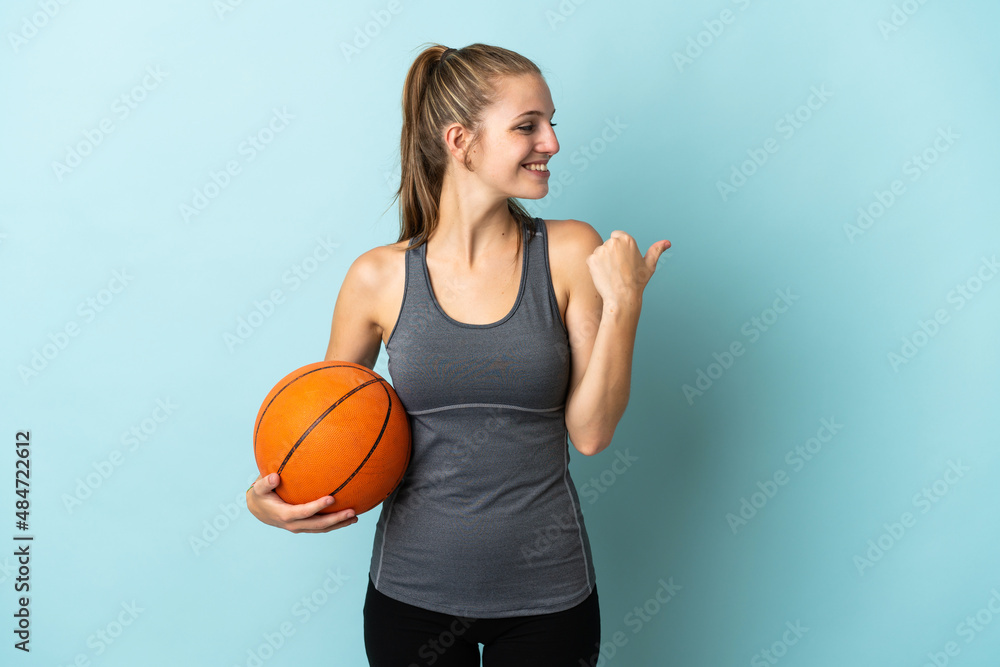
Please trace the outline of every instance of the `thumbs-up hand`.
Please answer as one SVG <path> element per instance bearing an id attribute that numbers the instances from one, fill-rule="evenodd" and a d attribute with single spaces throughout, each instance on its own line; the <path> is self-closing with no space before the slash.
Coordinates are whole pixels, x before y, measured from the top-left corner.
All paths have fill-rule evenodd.
<path id="1" fill-rule="evenodd" d="M 640 254 L 637 244 L 632 236 L 621 230 L 615 230 L 603 244 L 596 248 L 586 260 L 596 289 L 604 300 L 605 304 L 638 303 L 647 284 L 655 271 L 659 257 L 671 246 L 670 240 L 660 240 L 651 245 L 644 256 Z"/>

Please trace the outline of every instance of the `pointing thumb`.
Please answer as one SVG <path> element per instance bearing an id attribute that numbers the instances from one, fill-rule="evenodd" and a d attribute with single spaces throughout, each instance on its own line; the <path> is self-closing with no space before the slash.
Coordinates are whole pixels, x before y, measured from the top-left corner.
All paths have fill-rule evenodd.
<path id="1" fill-rule="evenodd" d="M 658 260 L 662 253 L 671 247 L 671 242 L 668 240 L 663 240 L 655 243 L 650 247 L 646 256 L 648 268 L 652 271 L 655 270 Z"/>

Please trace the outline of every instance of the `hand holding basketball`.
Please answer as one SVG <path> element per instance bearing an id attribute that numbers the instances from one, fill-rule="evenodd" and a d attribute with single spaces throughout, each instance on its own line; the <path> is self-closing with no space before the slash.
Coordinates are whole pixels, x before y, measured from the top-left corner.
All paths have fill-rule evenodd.
<path id="1" fill-rule="evenodd" d="M 363 365 L 345 361 L 323 361 L 304 366 L 286 375 L 271 389 L 259 408 L 253 434 L 254 454 L 261 475 L 247 493 L 247 508 L 262 522 L 294 532 L 325 532 L 357 522 L 356 516 L 381 504 L 399 485 L 410 461 L 411 437 L 407 413 L 393 389 L 381 376 Z"/>
<path id="2" fill-rule="evenodd" d="M 333 496 L 325 495 L 314 501 L 301 504 L 289 504 L 282 500 L 273 489 L 281 482 L 278 473 L 258 477 L 247 494 L 247 507 L 256 518 L 264 523 L 288 530 L 294 533 L 324 533 L 356 523 L 358 520 L 353 509 L 349 508 L 335 513 L 316 515 L 320 510 L 332 504 L 334 500 Z"/>

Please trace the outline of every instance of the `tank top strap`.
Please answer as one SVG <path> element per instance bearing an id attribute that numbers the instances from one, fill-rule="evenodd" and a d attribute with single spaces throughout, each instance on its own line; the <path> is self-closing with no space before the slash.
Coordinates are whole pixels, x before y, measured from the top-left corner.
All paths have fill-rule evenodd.
<path id="1" fill-rule="evenodd" d="M 567 335 L 555 292 L 549 259 L 549 232 L 544 219 L 535 217 L 536 235 L 527 247 L 529 254 L 528 268 L 529 272 L 527 290 L 524 299 L 532 304 L 536 321 L 561 333 Z"/>

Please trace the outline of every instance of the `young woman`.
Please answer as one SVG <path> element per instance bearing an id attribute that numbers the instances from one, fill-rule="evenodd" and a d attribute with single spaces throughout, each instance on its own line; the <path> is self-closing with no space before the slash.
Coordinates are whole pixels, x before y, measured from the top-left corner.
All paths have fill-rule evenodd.
<path id="1" fill-rule="evenodd" d="M 373 667 L 478 666 L 481 654 L 485 667 L 519 666 L 572 667 L 595 664 L 600 642 L 600 615 L 591 550 L 578 497 L 568 469 L 569 441 L 583 455 L 596 455 L 608 446 L 628 402 L 633 348 L 643 291 L 669 241 L 657 241 L 643 257 L 631 235 L 615 230 L 606 243 L 589 224 L 575 220 L 531 218 L 515 198 L 539 199 L 548 193 L 549 159 L 558 152 L 551 95 L 538 67 L 523 56 L 499 47 L 475 44 L 457 50 L 435 45 L 422 52 L 410 68 L 403 93 L 399 241 L 364 252 L 348 269 L 336 303 L 326 360 L 347 360 L 373 368 L 383 342 L 389 357 L 389 373 L 410 420 L 414 452 L 402 483 L 383 503 L 376 528 L 364 614 L 366 654 Z M 328 532 L 357 522 L 352 510 L 316 515 L 334 499 L 328 496 L 300 505 L 285 504 L 274 491 L 280 480 L 274 472 L 248 489 L 247 506 L 260 521 L 294 532 Z"/>

